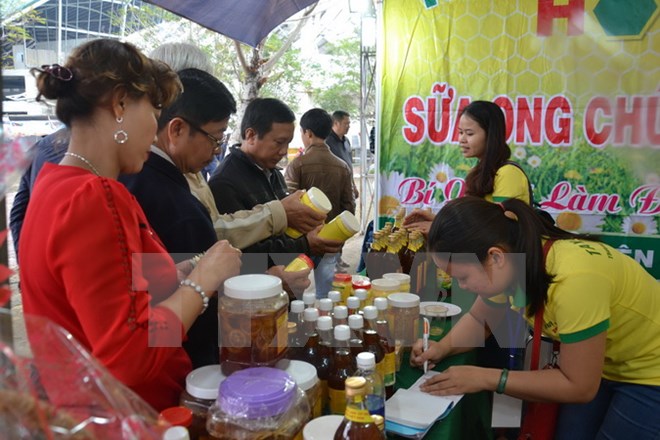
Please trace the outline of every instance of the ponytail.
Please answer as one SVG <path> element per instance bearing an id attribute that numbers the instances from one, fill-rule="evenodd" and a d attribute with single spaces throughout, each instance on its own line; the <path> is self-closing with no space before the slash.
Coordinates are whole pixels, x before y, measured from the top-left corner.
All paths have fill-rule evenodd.
<path id="1" fill-rule="evenodd" d="M 475 254 L 480 262 L 484 263 L 488 256 L 488 249 L 494 246 L 500 247 L 509 253 L 526 254 L 524 272 L 527 312 L 528 316 L 533 316 L 539 308 L 546 303 L 548 289 L 553 280 L 553 275 L 546 272 L 541 239 L 579 239 L 594 240 L 594 237 L 573 234 L 558 228 L 547 220 L 541 217 L 525 203 L 517 199 L 511 199 L 495 204 L 476 197 L 467 196 L 448 202 L 440 211 L 433 222 L 429 234 L 429 246 L 432 252 Z"/>

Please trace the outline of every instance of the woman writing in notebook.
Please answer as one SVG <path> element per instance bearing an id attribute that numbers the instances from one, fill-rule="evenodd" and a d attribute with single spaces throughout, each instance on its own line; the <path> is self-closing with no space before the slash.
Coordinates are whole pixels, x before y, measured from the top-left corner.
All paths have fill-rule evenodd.
<path id="1" fill-rule="evenodd" d="M 494 204 L 473 196 L 452 200 L 440 210 L 431 227 L 428 242 L 437 265 L 451 274 L 461 288 L 476 293 L 478 297 L 471 308 L 441 341 L 431 343 L 425 352 L 421 340 L 412 348 L 411 365 L 420 367 L 427 361 L 432 369 L 441 359 L 482 345 L 487 327 L 504 318 L 507 307 L 520 312 L 531 325 L 541 315 L 543 334 L 562 343 L 559 368 L 533 371 L 519 371 L 471 366 L 454 366 L 428 380 L 421 390 L 438 395 L 462 394 L 486 390 L 507 394 L 520 399 L 561 403 L 556 438 L 594 439 L 614 438 L 657 439 L 660 432 L 660 335 L 660 284 L 635 261 L 614 249 L 588 237 L 571 234 L 541 220 L 527 204 L 514 199 Z"/>

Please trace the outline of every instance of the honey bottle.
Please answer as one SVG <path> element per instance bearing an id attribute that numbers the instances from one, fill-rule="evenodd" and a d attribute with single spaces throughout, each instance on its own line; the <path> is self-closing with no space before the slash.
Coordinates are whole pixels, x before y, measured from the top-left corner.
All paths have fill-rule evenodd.
<path id="1" fill-rule="evenodd" d="M 350 377 L 345 380 L 346 394 L 346 400 L 344 417 L 334 436 L 334 440 L 382 440 L 382 435 L 366 406 L 365 397 L 367 389 L 367 380 L 363 377 Z"/>
<path id="2" fill-rule="evenodd" d="M 349 345 L 350 333 L 350 328 L 346 325 L 339 325 L 334 328 L 334 335 L 335 345 L 333 353 L 333 364 L 328 379 L 328 396 L 330 413 L 339 415 L 344 414 L 346 407 L 346 402 L 345 383 L 346 379 L 354 374 L 355 370 L 354 364 Z"/>

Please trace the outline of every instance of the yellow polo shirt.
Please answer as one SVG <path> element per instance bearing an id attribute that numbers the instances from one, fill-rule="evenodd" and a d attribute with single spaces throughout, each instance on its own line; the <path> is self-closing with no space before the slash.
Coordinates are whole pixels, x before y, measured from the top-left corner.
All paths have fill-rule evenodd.
<path id="1" fill-rule="evenodd" d="M 516 198 L 530 204 L 529 184 L 525 173 L 520 169 L 514 165 L 506 164 L 499 168 L 496 174 L 494 182 L 494 192 L 485 196 L 485 200 L 492 202 L 502 202 L 510 198 Z"/>
<path id="2" fill-rule="evenodd" d="M 615 381 L 660 386 L 660 284 L 636 262 L 628 256 L 605 244 L 574 239 L 556 241 L 551 248 L 546 261 L 546 271 L 556 276 L 548 291 L 548 300 L 544 312 L 543 332 L 548 336 L 563 343 L 572 343 L 585 340 L 607 330 L 607 336 L 603 377 Z M 524 306 L 524 294 L 508 297 L 513 309 L 518 310 Z M 490 302 L 497 307 L 499 298 L 491 298 Z M 534 319 L 525 317 L 533 328 Z"/>

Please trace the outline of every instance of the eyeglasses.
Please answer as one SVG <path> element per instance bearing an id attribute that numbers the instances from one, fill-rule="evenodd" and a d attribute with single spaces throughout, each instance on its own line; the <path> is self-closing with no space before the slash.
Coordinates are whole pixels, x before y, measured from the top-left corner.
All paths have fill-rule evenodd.
<path id="1" fill-rule="evenodd" d="M 215 153 L 222 151 L 223 145 L 225 145 L 228 140 L 229 136 L 228 134 L 223 135 L 222 139 L 218 139 L 218 138 L 212 135 L 200 127 L 198 125 L 183 117 L 180 116 L 178 117 L 184 121 L 194 129 L 207 136 L 209 139 L 215 143 L 214 152 Z"/>

